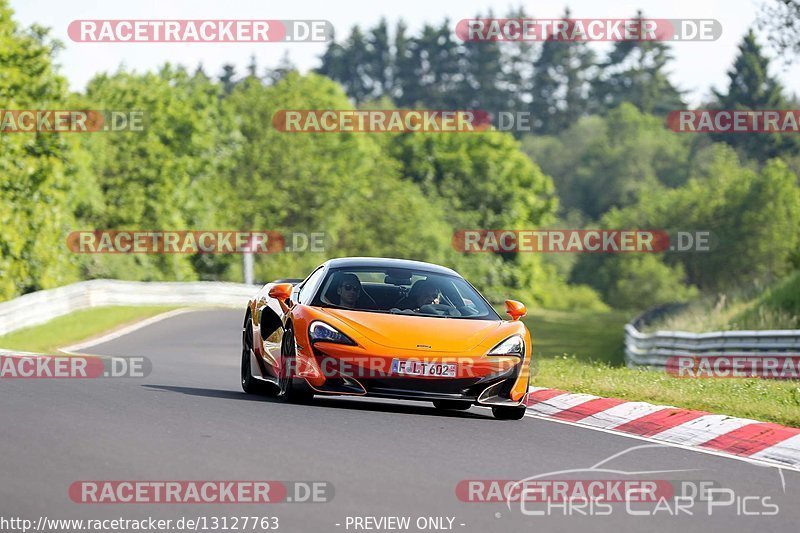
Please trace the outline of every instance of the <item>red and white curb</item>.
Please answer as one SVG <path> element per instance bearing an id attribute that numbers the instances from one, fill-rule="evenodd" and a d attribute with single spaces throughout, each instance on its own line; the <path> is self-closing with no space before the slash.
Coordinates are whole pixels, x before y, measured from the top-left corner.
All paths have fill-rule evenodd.
<path id="1" fill-rule="evenodd" d="M 587 427 L 633 435 L 655 441 L 749 459 L 800 470 L 800 429 L 787 427 L 782 425 L 674 407 L 573 393 L 551 388 L 530 387 L 526 400 L 528 412 L 543 417 Z"/>

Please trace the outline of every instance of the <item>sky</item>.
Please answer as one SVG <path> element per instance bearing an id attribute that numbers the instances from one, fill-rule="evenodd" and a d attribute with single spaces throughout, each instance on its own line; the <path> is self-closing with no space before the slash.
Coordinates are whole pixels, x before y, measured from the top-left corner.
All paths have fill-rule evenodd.
<path id="1" fill-rule="evenodd" d="M 116 0 L 10 0 L 17 22 L 25 26 L 36 23 L 52 28 L 52 36 L 62 41 L 65 47 L 56 58 L 63 75 L 67 76 L 72 90 L 81 90 L 96 73 L 116 71 L 120 66 L 140 72 L 156 69 L 166 61 L 194 67 L 201 63 L 208 74 L 217 75 L 225 63 L 236 64 L 238 73 L 244 73 L 252 55 L 261 69 L 277 65 L 285 53 L 302 72 L 318 66 L 326 45 L 321 43 L 83 43 L 71 41 L 67 33 L 69 22 L 79 19 L 322 19 L 332 22 L 339 38 L 346 35 L 355 23 L 366 29 L 385 17 L 392 27 L 401 17 L 413 32 L 427 22 L 438 25 L 447 17 L 455 27 L 455 22 L 492 9 L 495 16 L 503 16 L 512 8 L 523 6 L 530 17 L 557 19 L 568 5 L 574 18 L 631 18 L 640 8 L 648 18 L 714 18 L 722 23 L 722 36 L 715 42 L 678 42 L 672 44 L 671 80 L 681 89 L 686 91 L 689 104 L 694 107 L 709 98 L 711 86 L 722 90 L 727 84 L 727 74 L 737 53 L 737 46 L 748 29 L 753 25 L 764 0 L 683 0 L 665 1 L 641 0 L 618 0 L 601 3 L 597 0 L 503 2 L 488 0 L 401 0 L 397 1 L 363 0 L 297 0 L 276 2 L 271 0 L 139 0 L 135 2 Z M 797 93 L 800 86 L 800 63 L 773 61 L 771 73 L 779 78 L 790 93 Z M 606 43 L 591 43 L 601 53 L 609 48 Z M 757 30 L 761 43 L 766 45 L 766 34 Z"/>

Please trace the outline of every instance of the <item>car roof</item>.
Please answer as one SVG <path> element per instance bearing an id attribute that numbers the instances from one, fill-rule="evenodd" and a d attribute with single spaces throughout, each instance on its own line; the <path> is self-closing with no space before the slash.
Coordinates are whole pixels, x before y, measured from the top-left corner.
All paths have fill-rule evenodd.
<path id="1" fill-rule="evenodd" d="M 460 274 L 449 268 L 425 262 L 411 260 L 391 258 L 365 257 L 348 257 L 344 258 L 331 259 L 325 263 L 331 268 L 350 268 L 367 267 L 390 268 L 399 268 L 416 269 L 438 274 L 453 275 L 460 277 Z"/>

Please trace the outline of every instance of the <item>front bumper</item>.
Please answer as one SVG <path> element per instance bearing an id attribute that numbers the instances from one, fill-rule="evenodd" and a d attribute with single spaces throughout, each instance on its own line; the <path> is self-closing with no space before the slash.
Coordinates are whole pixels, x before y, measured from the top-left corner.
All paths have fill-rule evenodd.
<path id="1" fill-rule="evenodd" d="M 321 394 L 370 396 L 424 401 L 441 400 L 458 400 L 487 405 L 521 405 L 528 387 L 528 359 L 514 356 L 488 356 L 481 354 L 464 354 L 457 356 L 407 350 L 395 350 L 390 354 L 368 354 L 359 346 L 349 346 L 320 342 L 309 348 L 297 346 L 297 377 L 304 378 L 312 389 Z M 409 376 L 391 372 L 391 361 L 396 358 L 456 365 L 456 375 L 452 377 Z"/>

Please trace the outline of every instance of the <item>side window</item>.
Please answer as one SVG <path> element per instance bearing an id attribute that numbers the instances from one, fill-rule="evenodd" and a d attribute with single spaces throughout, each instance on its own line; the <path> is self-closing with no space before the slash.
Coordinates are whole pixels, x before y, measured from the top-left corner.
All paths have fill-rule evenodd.
<path id="1" fill-rule="evenodd" d="M 324 269 L 320 267 L 311 274 L 303 284 L 301 288 L 299 293 L 298 298 L 299 303 L 303 303 L 309 301 L 313 295 L 312 292 L 314 288 L 323 274 Z"/>

